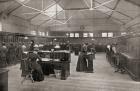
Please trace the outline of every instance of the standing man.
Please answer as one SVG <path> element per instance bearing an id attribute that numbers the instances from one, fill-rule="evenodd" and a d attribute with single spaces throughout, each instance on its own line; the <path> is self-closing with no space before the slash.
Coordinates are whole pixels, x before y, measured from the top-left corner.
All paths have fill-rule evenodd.
<path id="1" fill-rule="evenodd" d="M 106 57 L 110 64 L 111 62 L 111 45 L 108 44 L 106 50 Z"/>
<path id="2" fill-rule="evenodd" d="M 113 58 L 112 61 L 114 62 L 112 62 L 115 68 L 117 64 L 117 55 L 118 57 L 117 52 L 116 45 L 114 43 L 112 46 L 112 55 L 113 53 L 112 58 Z"/>
<path id="3" fill-rule="evenodd" d="M 31 40 L 31 44 L 29 48 L 29 51 L 34 51 L 34 48 L 35 44 L 34 40 Z"/>
<path id="4" fill-rule="evenodd" d="M 8 49 L 7 55 L 8 63 L 11 64 L 15 64 L 16 62 L 16 49 L 13 43 L 11 43 Z"/>
<path id="5" fill-rule="evenodd" d="M 20 42 L 17 46 L 16 52 L 16 56 L 19 62 L 20 61 L 21 61 L 23 53 L 23 51 L 21 43 Z"/>
<path id="6" fill-rule="evenodd" d="M 3 67 L 7 66 L 7 62 L 6 58 L 7 52 L 8 51 L 6 46 L 5 43 L 2 43 L 2 46 L 0 48 L 0 61 L 1 67 Z"/>

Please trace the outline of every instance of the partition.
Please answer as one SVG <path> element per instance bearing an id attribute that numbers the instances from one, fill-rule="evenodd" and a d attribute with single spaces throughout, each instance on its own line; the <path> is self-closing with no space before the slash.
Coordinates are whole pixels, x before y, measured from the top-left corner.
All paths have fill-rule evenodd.
<path id="1" fill-rule="evenodd" d="M 120 61 L 124 68 L 129 74 L 132 78 L 133 80 L 140 81 L 140 34 L 129 34 L 129 35 L 118 37 L 117 40 L 118 48 L 117 48 L 120 54 Z"/>

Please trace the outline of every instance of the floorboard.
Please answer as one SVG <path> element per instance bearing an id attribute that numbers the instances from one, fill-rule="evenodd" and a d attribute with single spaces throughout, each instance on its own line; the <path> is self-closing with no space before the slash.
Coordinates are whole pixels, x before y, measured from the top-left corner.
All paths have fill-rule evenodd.
<path id="1" fill-rule="evenodd" d="M 70 78 L 69 76 L 67 80 L 62 80 L 54 78 L 56 77 L 50 76 L 45 76 L 45 80 L 41 82 L 37 82 L 33 83 L 29 80 L 24 81 L 23 85 L 22 83 L 21 85 L 21 80 L 24 78 L 21 78 L 21 74 L 20 65 L 18 64 L 14 66 L 8 67 L 6 68 L 10 70 L 8 74 L 9 74 L 8 87 L 9 91 L 139 91 L 140 87 L 140 82 L 136 82 L 131 79 L 127 74 L 114 73 L 114 68 L 110 66 L 110 65 L 107 61 L 104 53 L 98 53 L 96 54 L 96 58 L 94 61 L 94 73 L 90 73 L 78 72 L 75 71 L 76 67 L 77 59 L 78 61 L 78 56 L 76 56 L 73 54 L 71 54 L 71 73 Z"/>

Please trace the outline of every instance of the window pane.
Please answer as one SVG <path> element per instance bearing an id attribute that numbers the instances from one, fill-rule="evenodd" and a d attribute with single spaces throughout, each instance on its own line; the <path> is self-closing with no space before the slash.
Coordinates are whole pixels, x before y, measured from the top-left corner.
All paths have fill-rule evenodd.
<path id="1" fill-rule="evenodd" d="M 113 37 L 113 33 L 111 32 L 109 32 L 108 35 L 108 37 Z"/>
<path id="2" fill-rule="evenodd" d="M 83 33 L 83 37 L 88 37 L 88 33 Z"/>
<path id="3" fill-rule="evenodd" d="M 122 32 L 121 35 L 126 35 L 127 33 L 126 32 Z"/>
<path id="4" fill-rule="evenodd" d="M 89 37 L 93 37 L 94 36 L 93 33 L 89 33 Z"/>
<path id="5" fill-rule="evenodd" d="M 70 37 L 74 37 L 74 33 L 70 33 Z"/>
<path id="6" fill-rule="evenodd" d="M 47 37 L 49 35 L 47 31 L 46 34 Z"/>
<path id="7" fill-rule="evenodd" d="M 33 35 L 36 35 L 36 31 L 31 31 L 32 36 Z"/>
<path id="8" fill-rule="evenodd" d="M 107 37 L 107 33 L 102 33 L 102 37 Z"/>
<path id="9" fill-rule="evenodd" d="M 69 35 L 69 33 L 66 33 L 67 38 Z"/>
<path id="10" fill-rule="evenodd" d="M 79 33 L 75 33 L 75 37 L 79 37 Z"/>
<path id="11" fill-rule="evenodd" d="M 45 32 L 42 32 L 41 36 L 45 36 Z"/>
<path id="12" fill-rule="evenodd" d="M 41 36 L 45 36 L 45 32 L 40 32 L 39 30 L 38 35 Z"/>

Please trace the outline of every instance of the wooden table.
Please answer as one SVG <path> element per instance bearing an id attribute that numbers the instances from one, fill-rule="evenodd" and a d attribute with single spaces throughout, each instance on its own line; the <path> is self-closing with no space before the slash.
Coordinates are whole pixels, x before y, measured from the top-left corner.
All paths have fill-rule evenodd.
<path id="1" fill-rule="evenodd" d="M 55 52 L 47 51 L 39 51 L 38 53 L 42 59 L 42 63 L 41 64 L 44 74 L 48 75 L 50 74 L 54 74 L 54 69 L 59 70 L 61 70 L 61 80 L 66 80 L 67 78 L 70 74 L 70 64 L 71 60 L 70 53 L 69 51 L 61 50 L 59 51 L 53 51 Z"/>
<path id="2" fill-rule="evenodd" d="M 65 50 L 53 51 L 55 52 L 47 51 L 41 51 L 41 49 L 38 53 L 38 54 L 42 59 L 41 66 L 44 74 L 47 75 L 51 74 L 55 74 L 54 71 L 54 69 L 59 70 L 61 70 L 61 80 L 66 80 L 67 78 L 70 74 L 70 63 L 71 61 L 70 52 Z M 25 52 L 25 54 L 28 54 L 28 52 Z"/>
<path id="3" fill-rule="evenodd" d="M 54 69 L 59 70 L 61 70 L 61 80 L 66 80 L 67 78 L 70 74 L 70 62 L 68 61 L 60 61 L 60 59 L 56 59 L 42 58 L 41 66 L 42 66 L 43 73 L 47 75 L 52 74 L 54 74 Z"/>

